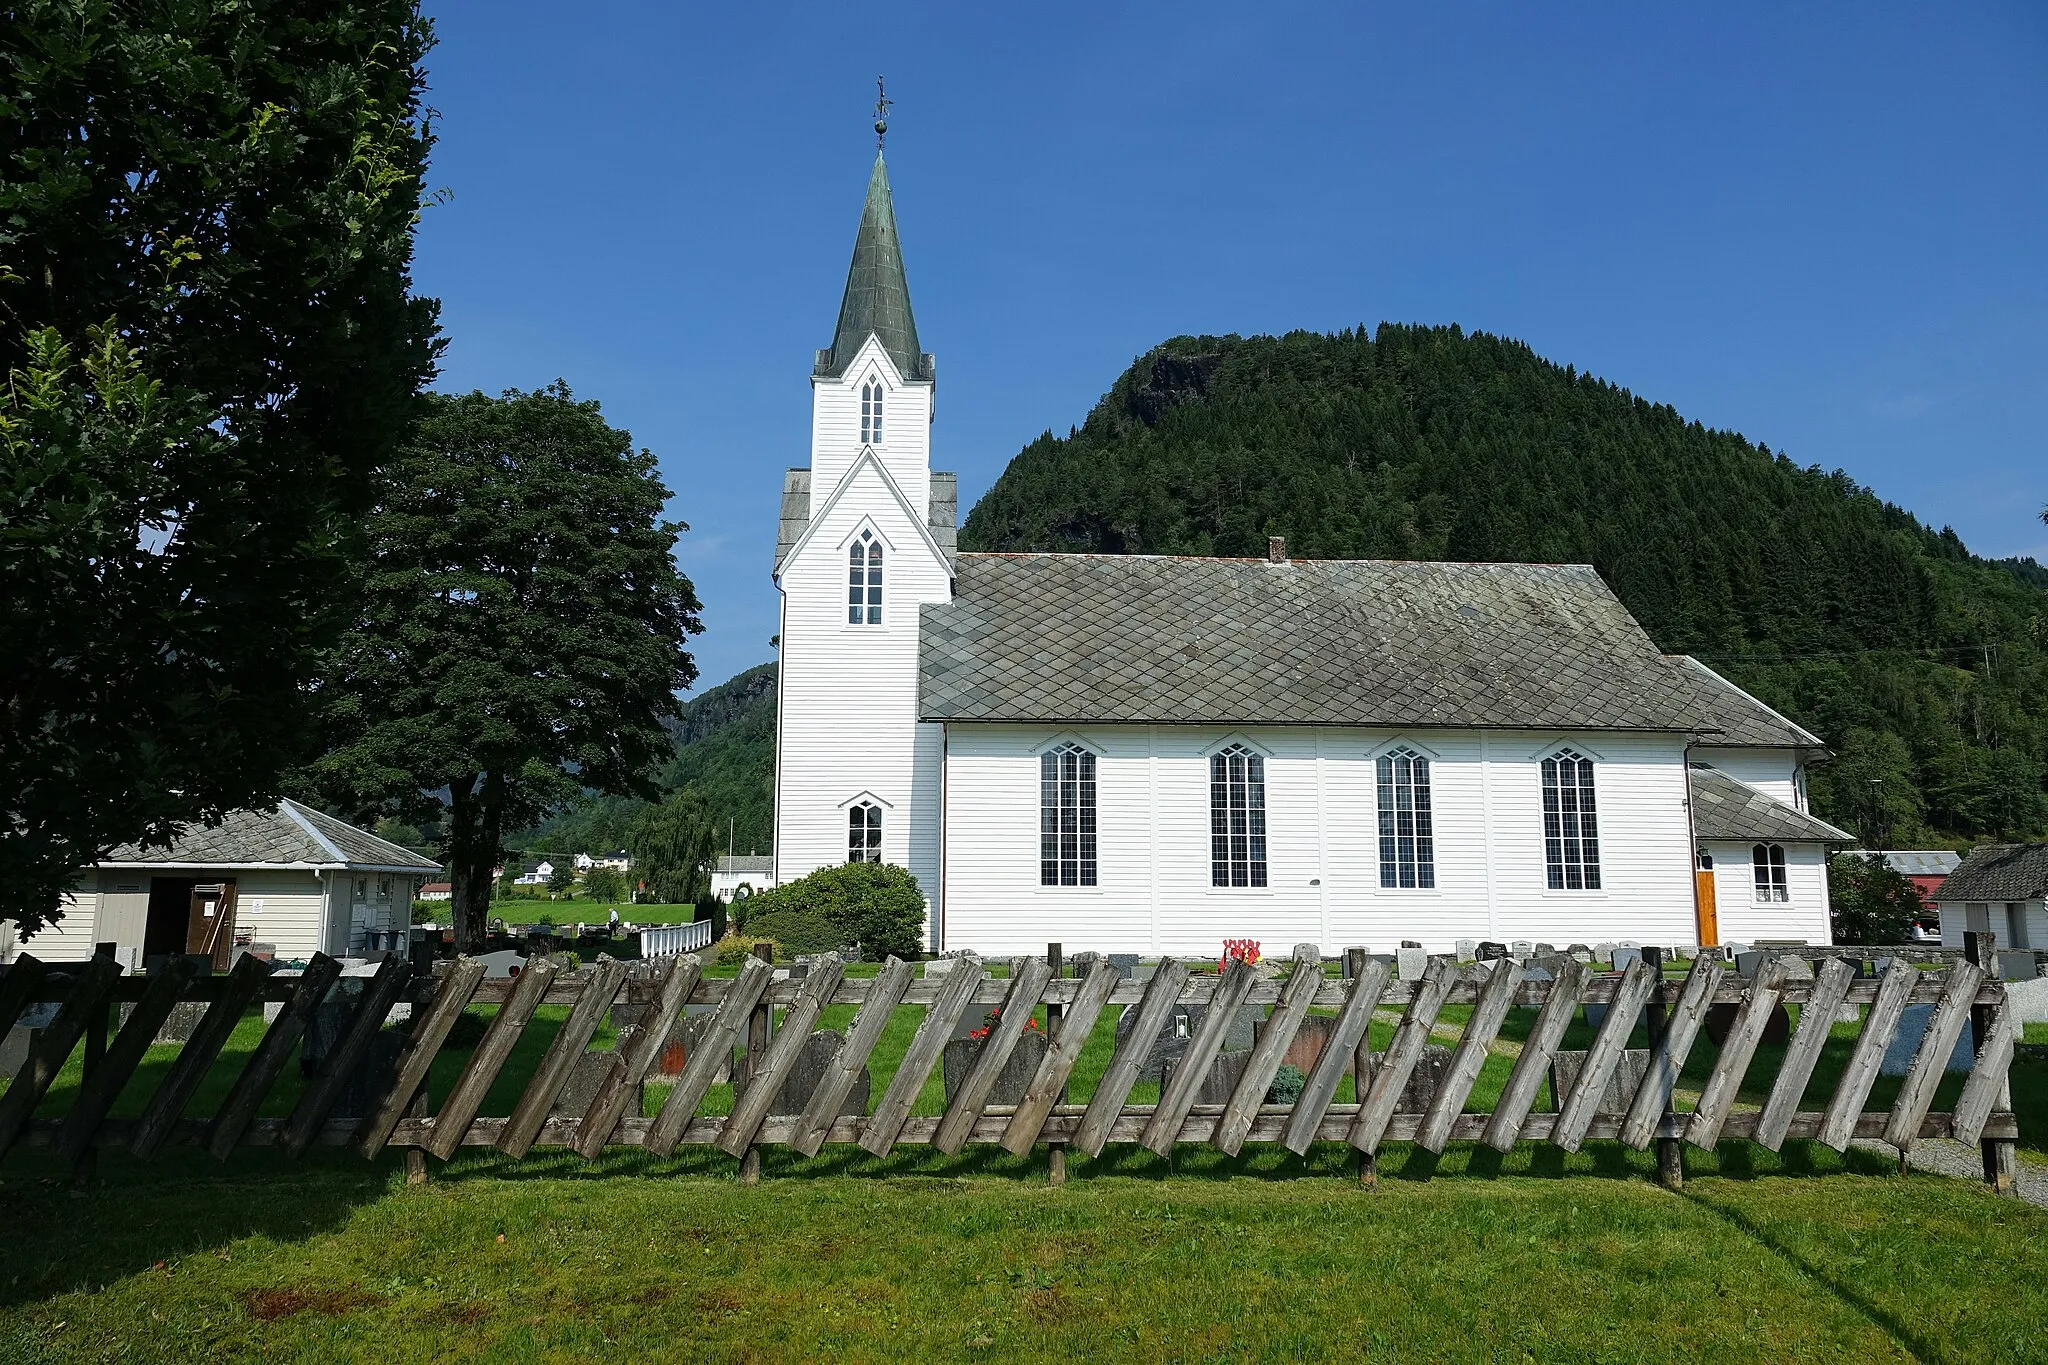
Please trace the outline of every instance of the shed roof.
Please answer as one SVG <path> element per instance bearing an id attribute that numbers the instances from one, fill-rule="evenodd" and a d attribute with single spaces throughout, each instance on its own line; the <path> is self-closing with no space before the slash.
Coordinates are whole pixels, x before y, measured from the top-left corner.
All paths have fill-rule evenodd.
<path id="1" fill-rule="evenodd" d="M 2048 897 L 2048 843 L 1985 845 L 1969 850 L 1935 893 L 1939 902 L 1980 901 L 1987 902 L 2022 901 Z"/>
<path id="2" fill-rule="evenodd" d="M 773 872 L 774 860 L 772 856 L 739 855 L 737 856 L 722 856 L 718 859 L 717 870 L 720 874 L 735 875 L 761 874 Z"/>
<path id="3" fill-rule="evenodd" d="M 1907 876 L 1943 876 L 1954 871 L 1961 862 L 1961 854 L 1948 850 L 1880 850 L 1874 855 L 1882 858 L 1891 870 Z"/>
<path id="4" fill-rule="evenodd" d="M 1664 656 L 1590 566 L 1379 561 L 1293 561 L 1073 554 L 961 554 L 952 601 L 922 607 L 919 711 L 926 720 L 1354 725 L 1719 733 L 1726 721 L 1768 712 L 1700 665 Z M 1778 717 L 1781 735 L 1797 729 Z"/>
<path id="5" fill-rule="evenodd" d="M 1694 763 L 1689 770 L 1695 836 L 1702 840 L 1851 843 L 1854 839 L 1843 830 L 1799 810 L 1706 764 Z"/>
<path id="6" fill-rule="evenodd" d="M 441 866 L 419 854 L 288 798 L 270 810 L 232 810 L 217 826 L 193 825 L 184 830 L 168 849 L 124 845 L 114 850 L 99 865 L 227 868 L 280 866 L 437 874 Z"/>

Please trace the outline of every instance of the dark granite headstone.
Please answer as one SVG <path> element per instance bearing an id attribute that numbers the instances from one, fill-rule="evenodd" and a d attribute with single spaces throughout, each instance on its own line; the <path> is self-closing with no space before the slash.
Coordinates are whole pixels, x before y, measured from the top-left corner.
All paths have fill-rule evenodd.
<path id="1" fill-rule="evenodd" d="M 556 1115 L 580 1118 L 587 1112 L 598 1087 L 610 1070 L 614 1059 L 613 1051 L 584 1052 L 576 1059 L 567 1082 L 555 1101 L 551 1112 Z"/>
<path id="2" fill-rule="evenodd" d="M 360 977 L 343 977 L 336 981 L 310 1017 L 301 1043 L 300 1058 L 302 1071 L 308 1076 L 317 1075 L 327 1053 L 338 1045 L 349 1026 L 365 989 L 365 979 Z"/>
<path id="3" fill-rule="evenodd" d="M 1018 1038 L 986 1101 L 988 1105 L 1013 1105 L 1019 1104 L 1043 1060 L 1047 1044 L 1044 1034 L 1030 1029 Z M 947 1044 L 942 1055 L 943 1082 L 946 1099 L 949 1104 L 971 1070 L 985 1040 L 975 1039 L 958 1039 Z"/>
<path id="4" fill-rule="evenodd" d="M 379 1030 L 373 1037 L 361 1061 L 343 1086 L 329 1114 L 329 1119 L 361 1119 L 369 1116 L 396 1082 L 396 1064 L 407 1040 L 403 1034 L 389 1028 Z"/>
<path id="5" fill-rule="evenodd" d="M 1185 1052 L 1195 1031 L 1186 1006 L 1176 1005 L 1168 1015 L 1164 1025 L 1159 1032 L 1139 1072 L 1139 1080 L 1160 1081 L 1165 1063 L 1178 1060 Z M 1119 1048 L 1136 1021 L 1138 1006 L 1126 1007 L 1117 1024 L 1116 1041 Z"/>
<path id="6" fill-rule="evenodd" d="M 1735 1024 L 1741 1007 L 1734 1002 L 1711 1004 L 1703 1023 L 1704 1030 L 1716 1046 L 1724 1045 Z M 1791 1026 L 1788 1008 L 1781 1002 L 1776 1005 L 1767 1021 L 1762 1039 L 1766 1044 L 1782 1044 L 1789 1038 Z"/>
<path id="7" fill-rule="evenodd" d="M 1223 1105 L 1229 1102 L 1251 1056 L 1250 1049 L 1222 1051 L 1214 1058 L 1198 1089 L 1193 1103 L 1199 1105 Z"/>
<path id="8" fill-rule="evenodd" d="M 1110 953 L 1107 959 L 1117 972 L 1121 980 L 1134 980 L 1139 961 L 1139 955 L 1131 953 Z"/>
<path id="9" fill-rule="evenodd" d="M 1647 1073 L 1651 1054 L 1649 1050 L 1628 1049 L 1624 1051 L 1611 1077 L 1595 1113 L 1602 1116 L 1619 1116 L 1624 1114 Z M 1551 1072 L 1553 1110 L 1561 1109 L 1562 1103 L 1576 1083 L 1589 1054 L 1581 1051 L 1560 1051 L 1554 1055 Z"/>
<path id="10" fill-rule="evenodd" d="M 799 1048 L 769 1110 L 771 1116 L 797 1115 L 804 1112 L 828 1068 L 844 1042 L 844 1036 L 836 1031 L 822 1030 L 812 1033 Z M 871 1079 L 867 1067 L 862 1067 L 837 1112 L 842 1116 L 865 1115 L 871 1088 Z M 735 1083 L 734 1094 L 735 1102 L 746 1093 L 749 1083 L 742 1078 Z"/>
<path id="11" fill-rule="evenodd" d="M 1507 944 L 1496 941 L 1482 941 L 1477 945 L 1476 954 L 1476 960 L 1486 961 L 1505 959 L 1508 955 Z"/>

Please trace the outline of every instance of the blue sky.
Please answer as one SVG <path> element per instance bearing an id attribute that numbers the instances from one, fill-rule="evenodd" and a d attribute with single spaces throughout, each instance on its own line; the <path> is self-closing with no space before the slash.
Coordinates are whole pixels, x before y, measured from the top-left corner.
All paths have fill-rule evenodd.
<path id="1" fill-rule="evenodd" d="M 441 40 L 430 61 L 439 136 L 431 182 L 453 194 L 422 223 L 416 283 L 444 301 L 445 389 L 533 387 L 562 377 L 658 455 L 689 532 L 678 554 L 705 603 L 700 690 L 770 656 L 777 600 L 768 575 L 782 469 L 806 462 L 811 354 L 830 340 L 873 146 L 869 110 L 878 71 L 896 100 L 888 153 L 920 336 L 939 361 L 934 465 L 960 472 L 964 511 L 1036 433 L 1075 424 L 1134 357 L 1168 336 L 1419 321 L 1493 331 L 1809 463 L 1843 470 L 1990 556 L 2048 551 L 2048 129 L 2048 8 L 2031 0 L 1975 4 L 1599 4 L 727 5 L 428 0 Z"/>

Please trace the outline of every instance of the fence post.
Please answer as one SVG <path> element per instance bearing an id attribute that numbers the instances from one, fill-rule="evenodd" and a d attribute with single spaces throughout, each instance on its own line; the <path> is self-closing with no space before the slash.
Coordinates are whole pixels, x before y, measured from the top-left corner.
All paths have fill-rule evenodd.
<path id="1" fill-rule="evenodd" d="M 1371 1027 L 1369 1021 L 1358 1042 L 1354 1054 L 1354 1098 L 1359 1104 L 1363 1103 L 1371 1082 L 1372 1058 L 1370 1037 Z M 1358 1151 L 1358 1182 L 1363 1189 L 1377 1189 L 1377 1154 Z M 1345 950 L 1346 966 L 1345 977 L 1354 982 L 1364 973 L 1368 955 L 1363 947 L 1352 947 Z"/>
<path id="2" fill-rule="evenodd" d="M 119 1009 L 111 991 L 107 1000 L 93 1011 L 87 1024 L 82 1062 L 81 1087 L 97 1073 L 103 1061 L 108 1039 L 110 1014 Z M 72 1181 L 75 1188 L 86 1188 L 95 1177 L 97 1149 L 89 1139 L 73 1164 Z M 113 957 L 117 950 L 117 943 L 95 943 L 94 956 Z"/>
<path id="3" fill-rule="evenodd" d="M 1654 988 L 1644 1011 L 1648 1046 L 1653 1058 L 1667 1034 L 1668 1009 L 1662 1002 L 1665 950 L 1658 947 L 1644 947 L 1640 949 L 1643 960 L 1657 973 Z M 1660 1135 L 1655 1142 L 1660 1186 L 1675 1191 L 1684 1184 L 1682 1146 L 1679 1137 L 1661 1135 L 1661 1129 L 1676 1116 L 1671 1100 L 1667 1098 L 1660 1122 Z"/>
<path id="4" fill-rule="evenodd" d="M 757 1077 L 768 1048 L 773 1006 L 768 1001 L 768 991 L 764 990 L 761 1002 L 754 1007 L 749 1016 L 745 1058 L 745 1073 L 750 1083 Z M 740 1180 L 742 1184 L 753 1185 L 759 1183 L 761 1168 L 759 1144 L 750 1144 L 741 1159 Z M 772 964 L 774 946 L 768 942 L 756 942 L 751 955 Z"/>
<path id="5" fill-rule="evenodd" d="M 2010 1139 L 1984 1138 L 1980 1140 L 1984 1179 L 1996 1195 L 2013 1195 L 2016 1188 L 2016 1142 Z M 1988 980 L 1998 980 L 2000 972 L 1994 932 L 1965 931 L 1965 959 L 1986 970 Z M 1971 1016 L 1974 1054 L 1980 1059 L 1985 1049 L 1993 1011 L 1991 1006 L 1972 1005 Z M 2002 1080 L 1997 1108 L 2008 1112 L 2012 1107 L 2009 1080 Z"/>
<path id="6" fill-rule="evenodd" d="M 1059 1141 L 1048 1141 L 1048 1179 L 1051 1186 L 1058 1187 L 1064 1184 L 1066 1177 L 1066 1143 Z M 1061 1004 L 1048 1002 L 1047 1007 L 1047 1035 L 1048 1049 L 1057 1045 L 1063 1024 L 1064 1010 Z M 1063 975 L 1063 956 L 1062 943 L 1048 943 L 1047 953 L 1051 981 L 1058 982 Z M 1056 1105 L 1066 1104 L 1069 1090 L 1064 1080 L 1054 1101 Z"/>
<path id="7" fill-rule="evenodd" d="M 423 1144 L 416 1143 L 406 1148 L 404 1158 L 405 1182 L 406 1186 L 418 1186 L 426 1184 L 429 1178 L 428 1154 Z M 423 1085 L 408 1109 L 408 1116 L 414 1118 L 425 1118 L 429 1116 L 428 1097 L 428 1087 Z M 415 1005 L 415 1009 L 424 1009 L 423 1005 Z"/>

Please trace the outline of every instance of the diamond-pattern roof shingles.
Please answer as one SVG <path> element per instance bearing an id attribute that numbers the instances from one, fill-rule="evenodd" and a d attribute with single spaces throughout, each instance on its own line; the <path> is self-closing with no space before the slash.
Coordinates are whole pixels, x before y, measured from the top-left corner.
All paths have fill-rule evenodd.
<path id="1" fill-rule="evenodd" d="M 1694 694 L 1693 706 L 1700 716 L 1718 732 L 1709 743 L 1722 746 L 1822 749 L 1823 741 L 1746 692 L 1697 659 L 1687 656 L 1673 656 Z"/>
<path id="2" fill-rule="evenodd" d="M 1700 720 L 1687 704 L 1694 690 L 1675 661 L 1664 658 L 1597 576 L 1586 566 L 1246 560 L 1076 555 L 961 555 L 953 602 L 924 607 L 920 707 L 927 719 L 1266 724 L 1319 723 L 1475 727 L 1696 730 Z"/>
<path id="3" fill-rule="evenodd" d="M 1780 801 L 1714 768 L 1695 764 L 1689 771 L 1695 836 L 1704 840 L 1854 843 L 1852 835 Z"/>
<path id="4" fill-rule="evenodd" d="M 2021 901 L 2048 897 L 2048 843 L 1985 845 L 1967 851 L 1956 870 L 1948 875 L 1934 897 L 1940 903 L 1978 901 Z"/>
<path id="5" fill-rule="evenodd" d="M 123 845 L 109 854 L 105 863 L 227 867 L 308 865 L 313 866 L 356 866 L 438 872 L 440 866 L 418 854 L 298 803 L 287 801 L 270 810 L 238 810 L 229 812 L 218 826 L 193 825 L 186 828 L 168 849 Z M 320 838 L 305 828 L 310 823 Z"/>

